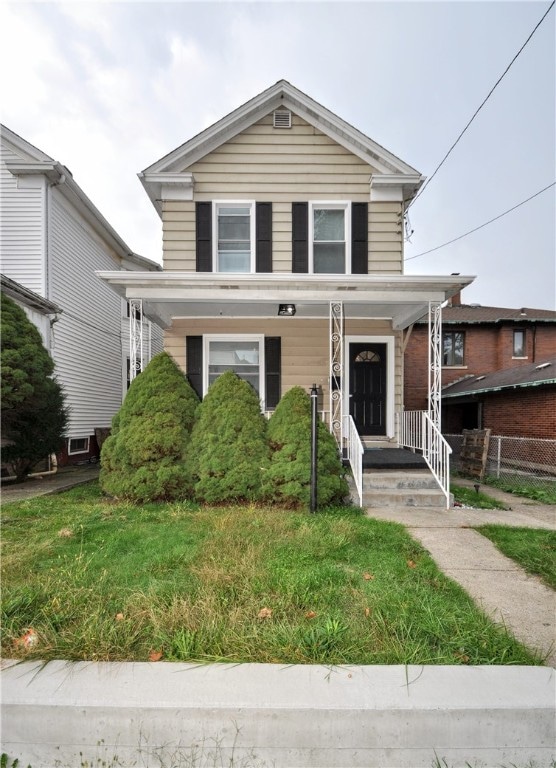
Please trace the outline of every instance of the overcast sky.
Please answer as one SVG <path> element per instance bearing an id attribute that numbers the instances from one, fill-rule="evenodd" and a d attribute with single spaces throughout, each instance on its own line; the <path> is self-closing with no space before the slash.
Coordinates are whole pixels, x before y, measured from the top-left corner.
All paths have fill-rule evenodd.
<path id="1" fill-rule="evenodd" d="M 251 2 L 133 2 L 1 3 L 2 43 L 0 47 L 0 103 L 2 123 L 72 170 L 75 179 L 133 251 L 161 263 L 161 223 L 136 174 L 282 77 L 429 177 L 547 9 L 551 2 Z M 410 210 L 411 237 L 406 246 L 406 274 L 476 274 L 478 279 L 465 292 L 463 301 L 502 306 L 556 309 L 555 187 L 501 219 L 462 240 L 424 256 L 413 257 L 479 226 L 555 181 L 555 12 L 553 8 L 437 175 Z"/>

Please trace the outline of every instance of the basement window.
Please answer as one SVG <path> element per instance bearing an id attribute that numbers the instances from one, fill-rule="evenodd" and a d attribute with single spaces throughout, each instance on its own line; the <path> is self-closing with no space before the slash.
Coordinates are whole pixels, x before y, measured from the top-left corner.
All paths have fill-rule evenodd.
<path id="1" fill-rule="evenodd" d="M 85 453 L 89 453 L 89 437 L 84 437 L 80 438 L 70 438 L 68 442 L 68 453 L 69 455 Z"/>

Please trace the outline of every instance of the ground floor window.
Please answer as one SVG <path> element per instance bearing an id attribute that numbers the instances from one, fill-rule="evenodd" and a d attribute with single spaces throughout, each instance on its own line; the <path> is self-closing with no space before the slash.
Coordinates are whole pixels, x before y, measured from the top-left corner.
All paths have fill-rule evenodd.
<path id="1" fill-rule="evenodd" d="M 89 437 L 84 437 L 82 438 L 70 438 L 68 442 L 68 455 L 83 453 L 88 453 L 89 449 Z"/>
<path id="2" fill-rule="evenodd" d="M 249 336 L 236 337 L 226 336 L 204 336 L 205 351 L 204 392 L 208 390 L 209 386 L 223 373 L 229 370 L 233 371 L 241 378 L 251 384 L 261 399 L 264 399 L 264 336 Z"/>

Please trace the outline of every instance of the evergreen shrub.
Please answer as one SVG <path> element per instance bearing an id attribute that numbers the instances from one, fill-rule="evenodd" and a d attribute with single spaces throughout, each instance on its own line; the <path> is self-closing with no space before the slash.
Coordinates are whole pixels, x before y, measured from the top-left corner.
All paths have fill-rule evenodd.
<path id="1" fill-rule="evenodd" d="M 247 501 L 255 501 L 260 497 L 261 477 L 268 463 L 268 447 L 266 439 L 266 420 L 260 410 L 259 396 L 251 385 L 229 370 L 214 381 L 199 408 L 199 417 L 194 427 L 190 447 L 195 496 L 197 500 L 212 503 Z"/>
<path id="2" fill-rule="evenodd" d="M 1 423 L 3 444 L 1 454 L 2 462 L 12 465 L 18 481 L 23 480 L 37 462 L 61 449 L 68 420 L 68 413 L 62 388 L 53 376 L 54 362 L 43 344 L 41 335 L 36 327 L 28 318 L 23 309 L 10 298 L 2 293 L 0 307 L 1 365 Z"/>
<path id="3" fill-rule="evenodd" d="M 311 457 L 311 405 L 310 396 L 300 387 L 293 387 L 282 397 L 268 424 L 268 436 L 271 452 L 270 468 L 265 473 L 262 491 L 264 498 L 287 507 L 307 507 L 310 501 Z M 319 506 L 341 502 L 349 493 L 344 471 L 335 440 L 320 418 L 318 424 L 317 485 L 317 502 Z"/>
<path id="4" fill-rule="evenodd" d="M 189 383 L 174 361 L 165 351 L 154 357 L 143 371 L 133 380 L 121 408 L 112 420 L 112 432 L 102 446 L 101 457 L 100 485 L 104 492 L 112 496 L 136 502 L 182 499 L 190 495 L 191 485 L 188 461 L 188 448 L 199 400 Z"/>

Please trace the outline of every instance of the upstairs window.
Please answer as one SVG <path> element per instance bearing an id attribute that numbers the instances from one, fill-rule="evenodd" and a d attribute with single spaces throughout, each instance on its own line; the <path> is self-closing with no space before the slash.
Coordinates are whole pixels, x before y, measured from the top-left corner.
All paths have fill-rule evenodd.
<path id="1" fill-rule="evenodd" d="M 517 329 L 513 331 L 513 358 L 526 358 L 525 334 L 525 330 L 521 329 Z"/>
<path id="2" fill-rule="evenodd" d="M 310 230 L 309 235 L 310 247 L 310 272 L 317 274 L 347 274 L 350 270 L 350 222 L 348 214 L 350 207 L 349 203 L 324 203 L 316 202 L 310 204 L 310 215 L 309 220 Z"/>
<path id="3" fill-rule="evenodd" d="M 464 350 L 465 334 L 461 332 L 448 331 L 443 333 L 443 341 L 442 366 L 464 366 Z"/>
<path id="4" fill-rule="evenodd" d="M 230 273 L 249 273 L 254 271 L 254 204 L 249 202 L 236 203 L 224 202 L 215 204 L 215 234 L 213 242 L 215 243 L 215 271 Z"/>

